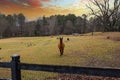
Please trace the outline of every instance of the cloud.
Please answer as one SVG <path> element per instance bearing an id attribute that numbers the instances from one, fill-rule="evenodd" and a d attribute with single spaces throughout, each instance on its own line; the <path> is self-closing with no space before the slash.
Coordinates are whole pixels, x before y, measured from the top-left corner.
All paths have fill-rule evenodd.
<path id="1" fill-rule="evenodd" d="M 40 1 L 46 2 L 50 2 L 52 0 L 42 0 Z"/>
<path id="2" fill-rule="evenodd" d="M 82 14 L 83 13 L 87 12 L 83 5 L 82 4 L 80 0 L 0 0 L 0 12 L 2 12 L 6 14 L 6 15 L 11 14 L 16 14 L 23 13 L 27 18 L 31 19 L 45 15 L 45 16 L 49 16 L 57 14 L 61 14 L 65 15 L 71 13 L 78 15 Z"/>
<path id="3" fill-rule="evenodd" d="M 21 1 L 24 3 L 29 5 L 30 6 L 34 8 L 43 6 L 42 3 L 43 2 L 50 2 L 52 0 L 18 0 Z"/>
<path id="4" fill-rule="evenodd" d="M 0 5 L 3 4 L 1 5 L 6 5 L 11 7 L 20 6 L 25 6 L 35 8 L 44 6 L 42 4 L 42 2 L 50 2 L 52 0 L 0 0 Z"/>
<path id="5" fill-rule="evenodd" d="M 5 6 L 9 6 L 14 7 L 17 5 L 7 0 L 0 0 L 1 5 Z"/>
<path id="6" fill-rule="evenodd" d="M 22 0 L 23 2 L 28 4 L 32 7 L 41 7 L 42 5 L 40 1 L 38 0 Z"/>

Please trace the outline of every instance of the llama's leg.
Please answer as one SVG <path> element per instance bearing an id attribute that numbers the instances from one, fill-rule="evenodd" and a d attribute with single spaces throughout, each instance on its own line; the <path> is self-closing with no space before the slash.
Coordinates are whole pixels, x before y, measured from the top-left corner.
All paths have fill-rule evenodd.
<path id="1" fill-rule="evenodd" d="M 64 49 L 62 49 L 61 55 L 63 55 L 64 51 Z"/>
<path id="2" fill-rule="evenodd" d="M 63 54 L 63 50 L 61 50 L 61 57 Z"/>
<path id="3" fill-rule="evenodd" d="M 61 57 L 63 55 L 62 48 L 60 54 L 61 52 Z"/>
<path id="4" fill-rule="evenodd" d="M 60 50 L 59 48 L 60 52 L 60 57 L 62 54 L 61 55 L 62 51 L 61 48 Z"/>
<path id="5" fill-rule="evenodd" d="M 63 50 L 61 50 L 61 55 L 63 55 Z"/>

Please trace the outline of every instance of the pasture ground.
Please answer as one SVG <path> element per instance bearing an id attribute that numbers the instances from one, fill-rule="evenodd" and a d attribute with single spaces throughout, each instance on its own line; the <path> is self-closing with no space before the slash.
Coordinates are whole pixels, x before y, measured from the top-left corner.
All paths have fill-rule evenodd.
<path id="1" fill-rule="evenodd" d="M 93 37 L 92 35 L 91 37 L 91 33 L 85 34 L 78 36 L 67 35 L 63 35 L 64 38 L 65 48 L 64 54 L 61 58 L 59 55 L 59 51 L 57 46 L 59 41 L 59 40 L 56 38 L 60 36 L 36 37 L 18 37 L 14 38 L 0 39 L 0 49 L 1 47 L 0 54 L 0 62 L 7 62 L 11 61 L 10 55 L 11 56 L 14 54 L 19 54 L 21 57 L 21 62 L 27 63 L 42 64 L 64 65 L 81 66 L 85 66 L 104 67 L 111 67 L 120 68 L 120 59 L 119 61 L 120 55 L 120 32 L 109 32 L 103 33 L 99 32 L 95 32 Z M 39 73 L 38 72 L 34 72 L 28 71 L 30 72 L 24 71 L 22 72 L 25 77 L 31 78 L 31 76 L 35 77 L 34 73 L 38 75 L 43 75 L 39 78 L 42 78 L 48 76 L 56 75 L 57 74 L 43 72 Z M 0 77 L 5 75 L 4 69 L 1 69 L 0 72 Z M 68 36 L 70 39 L 70 41 L 67 41 Z"/>

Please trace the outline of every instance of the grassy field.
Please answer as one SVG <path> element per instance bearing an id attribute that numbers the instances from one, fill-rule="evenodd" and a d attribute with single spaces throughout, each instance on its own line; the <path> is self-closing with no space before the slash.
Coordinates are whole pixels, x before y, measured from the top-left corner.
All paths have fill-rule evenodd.
<path id="1" fill-rule="evenodd" d="M 21 57 L 21 62 L 28 63 L 45 64 L 64 65 L 81 66 L 85 66 L 104 67 L 115 67 L 120 68 L 120 59 L 119 61 L 120 55 L 120 32 L 107 32 L 105 33 L 97 32 L 93 35 L 95 36 L 91 36 L 91 33 L 85 34 L 79 36 L 75 36 L 69 35 L 71 36 L 62 35 L 64 36 L 65 50 L 64 54 L 61 58 L 59 55 L 59 51 L 57 46 L 59 41 L 57 38 L 59 36 L 39 37 L 21 37 L 4 39 L 0 39 L 0 48 L 2 48 L 0 51 L 0 62 L 12 61 L 11 60 L 10 56 L 11 56 L 14 54 L 19 54 Z M 70 39 L 70 41 L 67 41 L 68 36 Z M 32 44 L 30 47 L 29 44 Z M 109 39 L 108 37 L 109 35 Z"/>

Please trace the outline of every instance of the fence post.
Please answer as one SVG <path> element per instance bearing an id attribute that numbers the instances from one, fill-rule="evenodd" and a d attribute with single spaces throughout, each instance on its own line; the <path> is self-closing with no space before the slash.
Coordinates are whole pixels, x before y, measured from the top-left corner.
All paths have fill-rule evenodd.
<path id="1" fill-rule="evenodd" d="M 12 80 L 21 80 L 21 76 L 20 63 L 20 56 L 18 55 L 13 55 L 12 57 L 11 66 L 12 78 Z"/>

